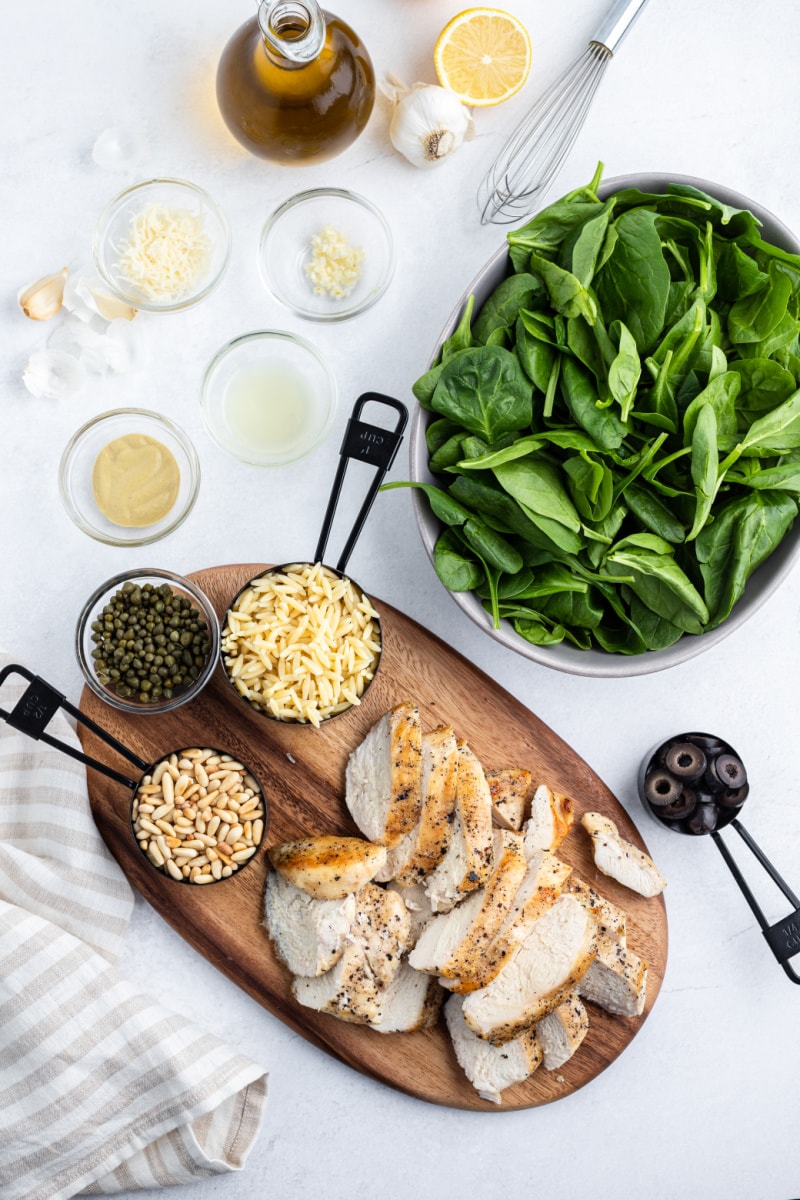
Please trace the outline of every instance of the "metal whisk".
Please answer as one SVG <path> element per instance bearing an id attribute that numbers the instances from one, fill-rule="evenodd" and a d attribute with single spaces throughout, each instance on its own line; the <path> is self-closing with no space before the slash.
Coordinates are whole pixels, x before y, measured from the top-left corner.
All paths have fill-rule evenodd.
<path id="1" fill-rule="evenodd" d="M 580 130 L 608 62 L 647 0 L 617 0 L 584 51 L 541 97 L 513 132 L 479 186 L 478 199 L 482 223 L 512 223 L 529 215 L 540 192 L 547 187 L 560 169 Z"/>

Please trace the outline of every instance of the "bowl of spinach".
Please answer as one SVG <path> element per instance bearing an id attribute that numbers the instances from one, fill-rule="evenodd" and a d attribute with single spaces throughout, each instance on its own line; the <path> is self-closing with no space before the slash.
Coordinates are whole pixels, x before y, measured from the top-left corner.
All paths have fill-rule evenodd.
<path id="1" fill-rule="evenodd" d="M 513 233 L 467 289 L 442 333 L 432 363 L 413 387 L 419 404 L 411 434 L 411 481 L 416 519 L 435 572 L 463 611 L 498 642 L 538 663 L 585 676 L 625 676 L 652 672 L 686 661 L 733 632 L 765 601 L 790 571 L 800 551 L 797 516 L 800 493 L 800 242 L 770 212 L 728 188 L 685 176 L 635 175 L 601 182 L 601 165 L 592 181 L 550 205 Z"/>

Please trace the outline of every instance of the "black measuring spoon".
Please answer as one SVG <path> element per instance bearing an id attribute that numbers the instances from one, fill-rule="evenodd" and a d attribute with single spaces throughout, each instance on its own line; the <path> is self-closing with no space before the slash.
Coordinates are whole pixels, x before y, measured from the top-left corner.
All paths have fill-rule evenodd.
<path id="1" fill-rule="evenodd" d="M 235 611 L 242 598 L 255 584 L 264 579 L 320 564 L 339 579 L 347 579 L 359 595 L 368 599 L 368 595 L 360 585 L 345 574 L 347 563 L 359 537 L 386 474 L 392 465 L 401 443 L 408 418 L 408 410 L 402 402 L 381 393 L 367 392 L 357 398 L 348 422 L 339 453 L 339 461 L 321 528 L 313 562 L 299 559 L 266 569 L 241 587 L 228 604 L 223 624 L 223 642 L 228 624 L 228 614 Z M 357 460 L 375 468 L 365 497 L 335 567 L 323 563 L 348 464 L 350 460 Z M 220 656 L 225 676 L 239 700 L 244 702 L 252 712 L 283 723 L 304 724 L 309 722 L 279 716 L 254 703 L 238 690 L 225 662 L 225 655 L 222 649 Z M 362 411 L 368 403 L 391 409 L 397 415 L 394 427 L 388 428 L 362 420 Z M 372 678 L 377 674 L 382 652 L 383 641 L 380 620 L 376 620 L 380 648 L 377 653 Z M 350 710 L 349 706 L 341 711 L 321 716 L 321 721 L 327 721 Z"/>
<path id="2" fill-rule="evenodd" d="M 64 695 L 43 679 L 19 664 L 8 664 L 0 670 L 0 690 L 10 675 L 17 675 L 28 681 L 28 685 L 10 712 L 0 707 L 0 720 L 33 740 L 41 741 L 129 789 L 132 795 L 129 811 L 129 820 L 132 836 L 145 861 L 160 874 L 173 881 L 195 885 L 190 878 L 179 879 L 150 859 L 138 839 L 135 824 L 135 809 L 140 789 L 145 786 L 157 766 L 175 754 L 180 758 L 189 747 L 169 751 L 151 763 L 146 762 L 81 710 L 69 702 Z M 90 756 L 47 732 L 47 726 L 60 708 L 68 713 L 141 772 L 135 779 Z M 262 832 L 256 847 L 262 845 L 268 822 L 269 810 L 264 788 L 250 767 L 240 763 L 256 785 L 264 811 Z M 258 856 L 254 853 L 243 862 L 236 864 L 231 874 L 213 882 L 221 882 L 226 878 L 234 878 Z M 228 753 L 214 748 L 213 753 L 221 756 Z"/>
<path id="3" fill-rule="evenodd" d="M 675 832 L 691 836 L 711 836 L 758 922 L 763 934 L 775 957 L 790 980 L 800 985 L 800 977 L 788 961 L 800 952 L 800 901 L 740 821 L 738 815 L 749 794 L 749 784 L 744 763 L 732 746 L 722 738 L 706 733 L 688 732 L 676 735 L 661 743 L 642 761 L 638 781 L 639 795 L 647 811 L 663 826 Z M 726 826 L 731 826 L 793 907 L 793 911 L 776 923 L 770 924 L 720 833 Z"/>

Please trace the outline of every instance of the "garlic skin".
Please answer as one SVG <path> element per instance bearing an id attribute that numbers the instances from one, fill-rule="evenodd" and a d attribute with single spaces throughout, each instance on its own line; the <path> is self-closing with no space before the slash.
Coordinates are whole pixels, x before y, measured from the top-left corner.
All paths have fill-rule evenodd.
<path id="1" fill-rule="evenodd" d="M 18 302 L 24 314 L 31 319 L 40 321 L 49 320 L 61 309 L 68 272 L 66 266 L 61 271 L 44 276 L 22 290 L 18 296 Z"/>
<path id="2" fill-rule="evenodd" d="M 25 386 L 33 397 L 59 399 L 75 395 L 80 391 L 86 380 L 86 370 L 74 357 L 60 350 L 47 349 L 34 352 L 29 358 L 24 368 L 22 378 Z"/>
<path id="3" fill-rule="evenodd" d="M 449 91 L 437 85 L 418 83 L 409 88 L 393 76 L 389 76 L 388 80 L 379 86 L 394 106 L 389 132 L 391 144 L 415 166 L 425 168 L 435 166 L 460 147 L 465 138 L 472 136 L 473 122 L 469 110 Z"/>

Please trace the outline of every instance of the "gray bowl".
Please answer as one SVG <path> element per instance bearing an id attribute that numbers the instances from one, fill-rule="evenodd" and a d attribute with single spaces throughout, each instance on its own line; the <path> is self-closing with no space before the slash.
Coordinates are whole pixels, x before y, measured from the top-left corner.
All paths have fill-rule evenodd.
<path id="1" fill-rule="evenodd" d="M 749 580 L 745 592 L 728 619 L 718 627 L 701 635 L 685 635 L 671 647 L 634 656 L 612 654 L 599 649 L 583 650 L 565 643 L 547 648 L 528 643 L 504 620 L 498 630 L 477 596 L 471 592 L 448 593 L 454 602 L 475 624 L 503 646 L 536 663 L 576 675 L 599 677 L 626 677 L 648 674 L 683 663 L 722 641 L 746 622 L 787 577 L 800 553 L 800 527 L 798 523 Z M 741 193 L 705 180 L 683 175 L 637 174 L 611 178 L 601 186 L 600 195 L 606 197 L 616 191 L 634 187 L 647 192 L 664 192 L 669 183 L 691 184 L 726 204 L 748 209 L 761 221 L 763 238 L 793 253 L 800 253 L 800 241 L 770 212 Z M 496 287 L 512 271 L 506 245 L 501 246 L 464 291 L 438 337 L 428 366 L 432 366 L 445 339 L 454 332 L 470 295 L 474 294 L 476 313 Z M 414 482 L 437 483 L 429 470 L 425 431 L 432 414 L 418 406 L 413 416 L 410 438 L 410 470 Z M 434 547 L 442 527 L 431 512 L 423 493 L 411 490 L 415 516 L 425 549 L 432 563 Z"/>

